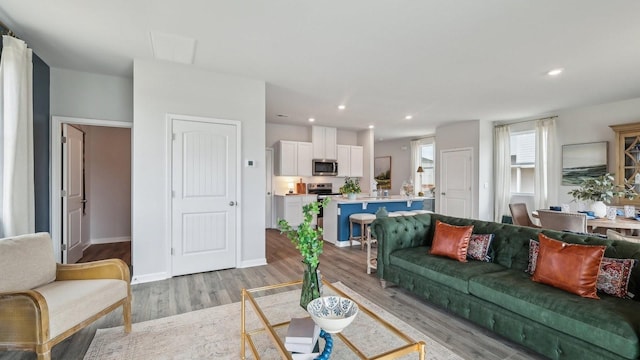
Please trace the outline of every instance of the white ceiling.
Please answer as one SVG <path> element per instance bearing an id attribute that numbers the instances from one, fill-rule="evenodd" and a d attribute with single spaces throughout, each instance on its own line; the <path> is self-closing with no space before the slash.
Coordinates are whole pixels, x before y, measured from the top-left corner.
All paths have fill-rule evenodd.
<path id="1" fill-rule="evenodd" d="M 376 138 L 416 137 L 433 133 L 436 126 L 447 122 L 465 120 L 509 120 L 549 114 L 561 109 L 640 97 L 640 1 L 629 0 L 253 0 L 0 0 L 0 18 L 23 39 L 52 67 L 132 77 L 133 58 L 152 59 L 151 32 L 196 41 L 194 65 L 202 68 L 264 80 L 267 84 L 267 121 L 308 125 L 307 118 L 314 117 L 317 124 L 352 129 L 366 129 L 370 124 L 375 125 Z M 544 73 L 558 66 L 566 69 L 561 76 L 552 79 Z M 336 109 L 340 103 L 348 107 L 342 111 Z M 404 120 L 406 114 L 414 115 L 412 120 Z"/>

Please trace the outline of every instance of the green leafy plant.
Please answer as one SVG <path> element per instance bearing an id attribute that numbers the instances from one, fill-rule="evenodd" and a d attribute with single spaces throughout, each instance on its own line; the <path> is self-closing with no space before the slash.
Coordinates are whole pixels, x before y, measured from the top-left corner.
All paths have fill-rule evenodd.
<path id="1" fill-rule="evenodd" d="M 326 197 L 322 202 L 313 202 L 303 206 L 304 219 L 295 230 L 285 219 L 278 219 L 278 227 L 282 233 L 286 235 L 300 252 L 304 263 L 314 268 L 318 267 L 319 261 L 319 257 L 323 250 L 323 245 L 324 241 L 321 238 L 323 232 L 323 228 L 314 229 L 312 225 L 313 220 L 313 216 L 319 214 L 320 207 L 325 207 L 331 199 Z"/>
<path id="2" fill-rule="evenodd" d="M 344 194 L 353 193 L 360 193 L 361 189 L 359 184 L 359 180 L 348 177 L 347 178 L 346 176 L 344 185 L 339 189 L 340 193 Z"/>
<path id="3" fill-rule="evenodd" d="M 573 190 L 567 193 L 575 198 L 573 200 L 583 200 L 602 201 L 606 203 L 610 203 L 614 197 L 633 199 L 639 194 L 625 181 L 625 185 L 619 185 L 615 183 L 615 179 L 613 175 L 609 173 L 606 174 L 596 178 L 585 178 L 577 189 Z"/>

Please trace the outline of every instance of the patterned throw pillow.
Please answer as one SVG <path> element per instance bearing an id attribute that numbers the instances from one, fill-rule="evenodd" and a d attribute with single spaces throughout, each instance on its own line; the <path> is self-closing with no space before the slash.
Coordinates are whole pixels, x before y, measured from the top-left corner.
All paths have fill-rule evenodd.
<path id="1" fill-rule="evenodd" d="M 528 266 L 526 272 L 532 275 L 535 271 L 539 250 L 539 242 L 535 240 L 531 239 L 529 241 L 529 247 Z"/>
<path id="2" fill-rule="evenodd" d="M 491 262 L 491 257 L 489 253 L 491 243 L 494 237 L 494 234 L 472 234 L 471 236 L 467 253 L 467 259 L 476 260 L 487 262 Z"/>
<path id="3" fill-rule="evenodd" d="M 632 270 L 636 264 L 636 259 L 619 259 L 603 257 L 600 267 L 596 286 L 598 290 L 610 295 L 618 297 L 634 297 L 627 291 Z M 530 240 L 529 253 L 529 262 L 527 271 L 530 275 L 535 271 L 539 249 L 539 242 L 535 240 Z"/>
<path id="4" fill-rule="evenodd" d="M 601 263 L 597 283 L 597 289 L 607 294 L 619 297 L 629 297 L 628 290 L 629 281 L 633 267 L 635 266 L 636 260 L 634 259 L 617 259 L 604 257 Z"/>

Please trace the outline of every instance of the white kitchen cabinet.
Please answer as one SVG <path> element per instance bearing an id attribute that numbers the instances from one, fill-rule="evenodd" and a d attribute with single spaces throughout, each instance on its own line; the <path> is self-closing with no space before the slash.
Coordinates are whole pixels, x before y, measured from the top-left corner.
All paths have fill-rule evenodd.
<path id="1" fill-rule="evenodd" d="M 337 144 L 337 129 L 332 127 L 312 126 L 313 159 L 320 159 L 337 160 Z"/>
<path id="2" fill-rule="evenodd" d="M 337 145 L 338 177 L 363 177 L 363 146 L 341 145 Z"/>
<path id="3" fill-rule="evenodd" d="M 280 140 L 275 146 L 275 175 L 280 176 L 312 176 L 312 144 L 307 142 L 301 142 Z"/>
<path id="4" fill-rule="evenodd" d="M 301 224 L 304 218 L 302 210 L 304 205 L 317 201 L 317 195 L 275 195 L 276 203 L 276 215 L 277 219 L 284 219 L 294 228 Z M 316 216 L 314 216 L 312 225 L 316 224 L 317 220 Z"/>

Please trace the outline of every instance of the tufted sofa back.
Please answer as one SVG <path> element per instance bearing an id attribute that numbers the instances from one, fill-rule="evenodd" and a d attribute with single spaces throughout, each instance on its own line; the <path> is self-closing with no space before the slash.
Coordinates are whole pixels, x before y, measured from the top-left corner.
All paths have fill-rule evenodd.
<path id="1" fill-rule="evenodd" d="M 382 276 L 385 264 L 389 264 L 389 255 L 395 250 L 412 247 L 423 246 L 430 246 L 435 230 L 435 221 L 439 220 L 448 224 L 460 226 L 474 225 L 473 234 L 495 234 L 494 240 L 492 245 L 494 262 L 505 267 L 524 271 L 527 267 L 529 242 L 530 238 L 536 240 L 540 231 L 548 236 L 565 242 L 588 245 L 607 245 L 605 256 L 615 258 L 632 258 L 640 260 L 640 244 L 619 240 L 612 240 L 571 233 L 477 220 L 471 219 L 452 217 L 439 214 L 422 214 L 417 216 L 405 217 L 381 218 L 374 221 L 371 226 L 373 235 L 379 239 L 379 254 L 382 258 L 378 265 L 378 275 Z M 630 288 L 640 288 L 640 266 L 636 266 L 633 272 L 631 281 Z"/>

